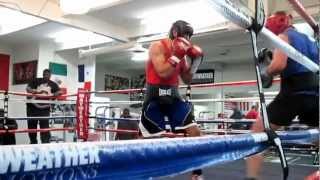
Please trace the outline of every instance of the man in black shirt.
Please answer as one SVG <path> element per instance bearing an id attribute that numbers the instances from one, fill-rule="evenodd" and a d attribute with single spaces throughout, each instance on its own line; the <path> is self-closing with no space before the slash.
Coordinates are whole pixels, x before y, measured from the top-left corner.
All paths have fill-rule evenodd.
<path id="1" fill-rule="evenodd" d="M 240 119 L 244 118 L 244 116 L 240 109 L 239 108 L 237 104 L 238 103 L 233 102 L 232 104 L 232 108 L 233 112 L 231 116 L 228 118 L 233 119 Z M 230 127 L 230 128 L 235 129 L 244 129 L 245 127 L 245 125 L 241 123 L 233 123 Z"/>
<path id="2" fill-rule="evenodd" d="M 2 119 L 4 116 L 4 109 L 0 109 L 0 130 L 8 130 L 17 129 L 17 125 L 16 120 L 12 119 L 6 119 L 8 120 Z M 5 133 L 0 135 L 0 145 L 11 145 L 16 144 L 16 141 L 15 134 L 7 132 Z"/>
<path id="3" fill-rule="evenodd" d="M 134 120 L 129 120 L 127 121 L 120 121 L 119 120 L 117 129 L 126 130 L 134 130 L 138 131 L 138 122 Z M 116 136 L 116 140 L 122 140 L 137 139 L 138 137 L 138 135 L 136 134 L 130 133 L 132 134 L 124 133 L 117 133 Z M 121 118 L 132 118 L 132 116 L 130 114 L 130 110 L 127 108 L 125 108 L 122 113 Z"/>
<path id="4" fill-rule="evenodd" d="M 54 82 L 50 80 L 51 74 L 51 73 L 49 69 L 45 69 L 43 72 L 43 78 L 36 78 L 29 82 L 26 89 L 27 92 L 30 93 L 37 95 L 56 96 L 60 95 L 61 94 L 59 86 Z M 27 116 L 30 117 L 46 117 L 50 116 L 50 104 L 40 103 L 27 103 Z M 39 122 L 41 130 L 43 128 L 49 128 L 49 119 L 29 119 L 28 122 L 28 129 L 37 129 L 38 122 Z M 41 132 L 40 134 L 42 144 L 43 143 L 49 143 L 50 139 L 50 132 Z M 37 144 L 37 133 L 29 133 L 30 143 L 31 144 Z M 42 99 L 38 97 L 34 99 Z M 33 97 L 28 97 L 29 100 Z"/>

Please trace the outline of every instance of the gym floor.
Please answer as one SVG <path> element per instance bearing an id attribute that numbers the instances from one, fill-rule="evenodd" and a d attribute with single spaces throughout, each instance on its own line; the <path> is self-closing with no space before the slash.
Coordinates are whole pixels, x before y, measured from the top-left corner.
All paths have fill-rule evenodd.
<path id="1" fill-rule="evenodd" d="M 245 178 L 245 160 L 239 160 L 237 161 L 231 162 L 224 164 L 207 168 L 203 170 L 205 179 L 208 180 L 241 180 Z M 287 158 L 289 165 L 289 175 L 288 180 L 303 180 L 305 176 L 306 176 L 319 169 L 319 166 L 312 165 L 313 159 L 313 155 L 308 155 L 288 154 Z M 272 154 L 268 154 L 265 159 L 266 162 L 264 164 L 261 175 L 261 180 L 282 180 L 282 172 L 280 163 L 277 157 Z M 168 177 L 158 179 L 179 180 L 186 180 L 190 179 L 190 173 L 186 173 L 175 177 L 169 178 Z"/>

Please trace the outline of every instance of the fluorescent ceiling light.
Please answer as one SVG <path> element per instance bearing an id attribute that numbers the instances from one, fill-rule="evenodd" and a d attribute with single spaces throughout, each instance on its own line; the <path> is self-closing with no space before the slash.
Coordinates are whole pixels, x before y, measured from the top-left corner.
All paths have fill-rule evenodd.
<path id="1" fill-rule="evenodd" d="M 67 14 L 85 14 L 89 12 L 89 11 L 93 9 L 106 8 L 122 2 L 127 2 L 128 0 L 86 0 L 60 0 L 60 6 L 63 12 Z"/>
<path id="2" fill-rule="evenodd" d="M 72 48 L 76 48 L 86 46 L 104 43 L 107 43 L 113 41 L 113 39 L 87 31 L 77 29 L 73 28 L 66 28 L 62 30 L 51 34 L 48 37 L 54 39 L 55 42 L 62 45 L 62 49 Z"/>
<path id="3" fill-rule="evenodd" d="M 133 61 L 139 62 L 146 61 L 149 57 L 148 52 L 142 52 L 138 53 L 133 53 L 131 59 Z"/>
<path id="4" fill-rule="evenodd" d="M 141 44 L 137 43 L 133 46 L 135 47 L 130 48 L 129 51 L 131 51 L 135 53 L 143 53 L 148 52 L 148 49 L 144 48 Z"/>
<path id="5" fill-rule="evenodd" d="M 226 22 L 227 20 L 217 12 L 213 10 L 206 0 L 193 0 L 195 1 L 190 1 L 176 4 L 156 9 L 150 11 L 144 12 L 137 17 L 142 20 L 140 24 L 145 25 L 145 29 L 146 33 L 151 33 L 168 32 L 170 27 L 172 23 L 178 20 L 184 20 L 190 23 L 195 29 L 199 29 L 215 25 L 219 23 Z"/>
<path id="6" fill-rule="evenodd" d="M 6 8 L 0 7 L 0 27 L 1 27 L 0 31 L 0 35 L 2 35 L 10 33 L 24 29 L 40 24 L 46 22 L 46 20 L 33 16 L 25 14 L 21 12 L 13 10 Z"/>

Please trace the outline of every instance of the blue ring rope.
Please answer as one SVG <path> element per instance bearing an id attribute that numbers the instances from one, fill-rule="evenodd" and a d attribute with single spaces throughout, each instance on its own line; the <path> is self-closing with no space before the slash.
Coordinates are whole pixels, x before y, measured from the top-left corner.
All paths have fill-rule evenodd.
<path id="1" fill-rule="evenodd" d="M 188 138 L 160 139 L 135 140 L 127 141 L 67 143 L 34 145 L 26 145 L 4 146 L 0 146 L 0 179 L 42 179 L 118 179 L 147 179 L 154 177 L 172 176 L 200 168 L 207 167 L 240 159 L 262 151 L 268 147 L 267 142 L 267 137 L 265 133 L 256 133 L 254 134 L 245 134 L 233 136 L 208 136 Z M 298 135 L 289 132 L 279 133 L 281 139 L 297 140 L 304 139 L 316 139 L 319 135 L 319 130 L 303 131 L 297 133 Z"/>

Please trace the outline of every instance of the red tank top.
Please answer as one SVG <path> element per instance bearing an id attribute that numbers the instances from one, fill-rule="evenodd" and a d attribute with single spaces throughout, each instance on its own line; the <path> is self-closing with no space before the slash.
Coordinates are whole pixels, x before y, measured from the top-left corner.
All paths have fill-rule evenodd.
<path id="1" fill-rule="evenodd" d="M 146 69 L 145 67 L 146 77 L 146 81 L 148 84 L 157 85 L 161 85 L 178 86 L 179 84 L 179 78 L 178 78 L 180 74 L 186 67 L 185 62 L 186 64 L 185 59 L 181 61 L 180 62 L 175 69 L 173 73 L 169 76 L 165 78 L 160 77 L 157 73 L 155 69 L 151 59 L 149 59 L 146 63 Z M 160 40 L 161 43 L 164 48 L 164 55 L 166 59 L 166 60 L 170 57 L 172 56 L 172 51 L 171 40 L 167 38 L 168 39 L 164 39 Z"/>

